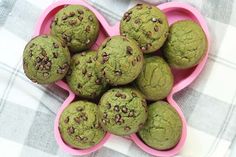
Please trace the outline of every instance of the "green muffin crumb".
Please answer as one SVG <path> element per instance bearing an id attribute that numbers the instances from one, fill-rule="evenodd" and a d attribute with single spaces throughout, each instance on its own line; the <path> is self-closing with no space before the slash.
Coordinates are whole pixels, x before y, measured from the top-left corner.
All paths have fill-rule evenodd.
<path id="1" fill-rule="evenodd" d="M 97 105 L 93 103 L 86 101 L 77 101 L 72 103 L 67 107 L 65 108 L 61 115 L 59 122 L 59 128 L 61 136 L 65 142 L 69 145 L 74 148 L 82 149 L 86 149 L 91 147 L 97 144 L 102 140 L 105 135 L 105 131 L 103 131 L 98 121 L 97 115 L 98 109 Z"/>
<path id="2" fill-rule="evenodd" d="M 103 129 L 114 134 L 122 136 L 129 135 L 136 132 L 142 127 L 146 120 L 147 116 L 147 107 L 145 99 L 139 94 L 139 92 L 133 89 L 129 88 L 113 88 L 108 91 L 104 94 L 100 100 L 99 105 L 99 120 Z"/>
<path id="3" fill-rule="evenodd" d="M 169 66 L 165 61 L 165 60 L 160 57 L 156 56 L 146 56 L 144 60 L 144 66 L 142 71 L 136 80 L 136 85 L 140 91 L 144 94 L 145 98 L 149 100 L 160 100 L 165 98 L 170 92 L 173 86 L 174 78 L 173 80 L 173 75 Z"/>
<path id="4" fill-rule="evenodd" d="M 68 48 L 63 44 L 56 38 L 52 36 L 48 35 L 40 35 L 30 40 L 26 46 L 23 53 L 23 68 L 26 75 L 31 81 L 41 84 L 50 84 L 62 79 L 66 74 L 69 68 L 70 60 L 70 54 Z"/>
<path id="5" fill-rule="evenodd" d="M 95 42 L 99 34 L 99 23 L 96 16 L 95 15 L 92 11 L 85 7 L 80 5 L 69 5 L 62 9 L 56 14 L 54 19 L 51 25 L 51 34 L 58 37 L 59 38 L 66 44 L 71 52 L 78 52 L 89 49 Z"/>
<path id="6" fill-rule="evenodd" d="M 167 19 L 164 13 L 155 6 L 150 5 L 146 4 L 138 4 L 126 12 L 123 17 L 120 24 L 120 31 L 122 35 L 132 38 L 137 41 L 141 49 L 144 53 L 149 53 L 154 52 L 161 48 L 161 47 L 164 43 L 168 35 L 169 26 L 168 23 Z"/>
<path id="7" fill-rule="evenodd" d="M 100 77 L 99 76 L 98 71 L 95 64 L 96 60 L 96 51 L 86 51 L 88 52 L 83 52 L 79 54 L 74 55 L 71 60 L 70 70 L 69 71 L 66 78 L 69 86 L 72 91 L 77 95 L 87 98 L 94 98 L 100 95 L 107 87 L 107 83 Z"/>
<path id="8" fill-rule="evenodd" d="M 179 21 L 173 24 L 170 28 L 170 33 L 166 42 L 164 46 L 164 55 L 168 63 L 174 68 L 183 69 L 190 68 L 198 64 L 205 55 L 205 54 L 207 47 L 207 42 L 205 34 L 201 27 L 196 23 L 192 21 L 188 20 L 182 20 L 184 21 Z"/>
<path id="9" fill-rule="evenodd" d="M 165 150 L 173 148 L 179 141 L 182 133 L 182 122 L 178 114 L 174 108 L 170 106 L 171 105 L 166 102 L 162 101 L 158 101 L 148 106 L 148 117 L 146 122 L 143 127 L 138 133 L 140 137 L 145 143 L 151 147 L 158 150 Z"/>
<path id="10" fill-rule="evenodd" d="M 114 85 L 122 85 L 127 84 L 131 82 L 138 76 L 142 69 L 143 65 L 143 55 L 136 42 L 133 40 L 126 37 L 120 36 L 114 36 L 106 39 L 99 48 L 98 51 L 97 65 L 100 69 L 101 74 L 106 80 L 109 84 Z"/>

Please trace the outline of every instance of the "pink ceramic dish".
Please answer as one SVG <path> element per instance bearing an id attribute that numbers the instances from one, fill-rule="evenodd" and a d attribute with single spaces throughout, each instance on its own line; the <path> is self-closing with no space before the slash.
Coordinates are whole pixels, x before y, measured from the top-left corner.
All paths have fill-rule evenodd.
<path id="1" fill-rule="evenodd" d="M 184 70 L 173 70 L 175 78 L 175 83 L 173 88 L 171 92 L 167 98 L 167 100 L 177 111 L 182 120 L 183 127 L 182 131 L 182 135 L 180 140 L 178 144 L 173 148 L 169 150 L 161 151 L 156 150 L 148 146 L 144 143 L 139 138 L 136 134 L 132 134 L 129 139 L 136 143 L 140 148 L 146 152 L 155 156 L 171 156 L 177 154 L 181 149 L 185 142 L 187 133 L 187 127 L 186 121 L 182 112 L 178 105 L 173 98 L 174 94 L 187 86 L 199 75 L 203 68 L 206 62 L 210 45 L 210 38 L 209 33 L 206 22 L 205 23 L 204 19 L 196 9 L 186 4 L 174 2 L 170 2 L 156 6 L 166 13 L 170 25 L 171 24 L 176 21 L 186 19 L 190 19 L 195 21 L 200 24 L 204 31 L 207 37 L 208 43 L 208 48 L 205 56 L 201 63 L 195 67 L 190 69 Z M 48 34 L 50 30 L 50 24 L 54 16 L 64 5 L 71 4 L 79 4 L 85 6 L 94 12 L 100 22 L 101 26 L 101 30 L 98 38 L 96 42 L 93 46 L 93 49 L 96 49 L 102 42 L 106 37 L 110 36 L 119 35 L 119 22 L 114 26 L 110 26 L 101 14 L 88 4 L 81 0 L 71 0 L 69 1 L 63 0 L 52 4 L 47 8 L 38 21 L 34 36 L 42 34 Z M 102 147 L 105 142 L 109 139 L 110 134 L 108 132 L 100 143 L 88 149 L 81 150 L 75 149 L 67 145 L 62 139 L 59 132 L 58 126 L 59 122 L 59 118 L 62 112 L 75 98 L 75 93 L 71 92 L 67 84 L 62 81 L 58 81 L 56 84 L 60 87 L 67 91 L 68 91 L 69 95 L 60 108 L 57 114 L 54 126 L 54 131 L 56 140 L 59 146 L 64 150 L 68 152 L 73 155 L 83 155 L 91 153 L 97 150 Z"/>

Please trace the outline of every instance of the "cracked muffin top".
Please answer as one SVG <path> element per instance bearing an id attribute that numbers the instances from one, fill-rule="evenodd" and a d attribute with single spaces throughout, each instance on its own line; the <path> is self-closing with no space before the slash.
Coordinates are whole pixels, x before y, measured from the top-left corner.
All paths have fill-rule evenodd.
<path id="1" fill-rule="evenodd" d="M 190 20 L 182 20 L 184 21 L 179 21 L 171 25 L 170 29 L 170 33 L 166 42 L 164 46 L 164 55 L 168 63 L 174 68 L 183 69 L 190 68 L 198 64 L 205 55 L 207 47 L 207 40 L 204 32 L 200 26 L 196 23 Z"/>
<path id="2" fill-rule="evenodd" d="M 95 64 L 96 60 L 96 51 L 86 51 L 88 52 L 84 52 L 77 54 L 76 54 L 72 57 L 69 71 L 68 71 L 66 79 L 69 86 L 72 91 L 77 95 L 87 98 L 94 98 L 98 96 L 106 89 L 107 85 L 103 78 L 99 77 L 98 71 Z"/>
<path id="3" fill-rule="evenodd" d="M 146 100 L 141 96 L 139 92 L 133 89 L 129 88 L 113 88 L 105 93 L 102 97 L 99 103 L 99 110 L 98 114 L 100 123 L 104 130 L 105 130 L 114 134 L 122 136 L 129 135 L 138 131 L 143 125 L 147 118 L 147 109 Z"/>
<path id="4" fill-rule="evenodd" d="M 95 15 L 92 11 L 85 7 L 80 5 L 69 5 L 59 11 L 55 16 L 54 20 L 52 21 L 51 28 L 51 34 L 58 37 L 59 38 L 66 44 L 71 52 L 79 52 L 90 48 L 95 42 L 98 36 L 99 32 L 99 23 L 96 16 Z"/>
<path id="5" fill-rule="evenodd" d="M 167 19 L 164 13 L 155 6 L 144 4 L 138 4 L 126 12 L 123 17 L 120 24 L 120 31 L 122 35 L 132 38 L 137 41 L 141 50 L 145 53 L 149 53 L 157 51 L 164 43 L 168 35 L 169 26 L 168 23 Z"/>
<path id="6" fill-rule="evenodd" d="M 69 68 L 70 60 L 70 54 L 68 49 L 64 44 L 60 43 L 58 39 L 52 36 L 48 35 L 40 35 L 30 40 L 26 46 L 23 53 L 23 68 L 26 75 L 31 81 L 41 84 L 50 84 L 62 79 L 66 74 Z"/>
<path id="7" fill-rule="evenodd" d="M 142 69 L 143 65 L 143 55 L 136 42 L 132 39 L 122 36 L 114 36 L 106 39 L 99 48 L 98 50 L 97 61 L 97 67 L 101 69 L 100 70 L 101 75 L 105 78 L 108 83 L 112 85 L 120 85 L 127 84 L 131 82 L 138 76 Z"/>
<path id="8" fill-rule="evenodd" d="M 102 140 L 105 134 L 105 130 L 104 132 L 99 124 L 97 114 L 98 110 L 96 109 L 98 108 L 96 104 L 86 101 L 75 101 L 65 108 L 61 115 L 59 122 L 59 127 L 60 133 L 64 141 L 73 148 L 84 149 L 88 148 L 97 144 Z"/>
<path id="9" fill-rule="evenodd" d="M 135 81 L 135 84 L 145 97 L 146 99 L 151 100 L 160 100 L 165 98 L 170 92 L 172 88 L 174 80 L 174 77 L 169 66 L 165 61 L 165 60 L 160 57 L 156 56 L 146 56 L 144 60 L 144 65 L 142 71 Z"/>
<path id="10" fill-rule="evenodd" d="M 173 148 L 179 141 L 182 133 L 182 122 L 178 114 L 175 109 L 166 102 L 162 101 L 158 101 L 148 106 L 148 117 L 143 127 L 138 133 L 141 139 L 148 145 L 154 148 L 155 149 L 161 150 L 165 150 Z"/>

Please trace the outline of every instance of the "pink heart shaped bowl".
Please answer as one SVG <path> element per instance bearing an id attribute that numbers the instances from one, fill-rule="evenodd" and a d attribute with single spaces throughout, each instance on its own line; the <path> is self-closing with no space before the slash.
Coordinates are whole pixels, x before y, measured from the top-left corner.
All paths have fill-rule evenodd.
<path id="1" fill-rule="evenodd" d="M 178 144 L 173 148 L 169 150 L 160 151 L 152 148 L 147 145 L 135 134 L 130 135 L 129 139 L 133 141 L 139 147 L 144 151 L 152 155 L 157 156 L 164 156 L 162 157 L 172 156 L 176 154 L 180 151 L 184 144 L 186 139 L 187 131 L 187 126 L 185 118 L 180 108 L 173 98 L 173 95 L 187 86 L 199 75 L 203 68 L 206 62 L 208 55 L 210 44 L 210 37 L 206 22 L 199 12 L 193 7 L 183 3 L 175 2 L 169 2 L 156 6 L 160 9 L 166 14 L 170 25 L 171 24 L 177 21 L 185 19 L 190 19 L 196 22 L 201 26 L 205 33 L 208 41 L 208 48 L 205 56 L 198 65 L 192 68 L 185 70 L 173 70 L 175 81 L 174 86 L 170 94 L 168 95 L 167 100 L 176 110 L 181 118 L 183 126 L 182 131 L 182 135 L 180 140 Z M 119 35 L 119 23 L 113 26 L 110 26 L 102 15 L 96 10 L 91 6 L 84 1 L 80 0 L 72 0 L 68 1 L 64 0 L 61 0 L 49 6 L 43 13 L 39 19 L 37 23 L 34 35 L 35 36 L 42 34 L 49 34 L 50 30 L 50 25 L 56 13 L 66 5 L 75 4 L 83 5 L 93 11 L 97 17 L 100 23 L 100 31 L 99 36 L 96 42 L 91 49 L 97 49 L 100 44 L 102 43 L 105 38 L 110 36 Z M 67 91 L 69 94 L 68 96 L 58 111 L 55 121 L 54 126 L 54 132 L 56 140 L 59 146 L 64 150 L 69 153 L 73 155 L 85 155 L 93 152 L 101 148 L 104 144 L 110 137 L 110 133 L 106 133 L 105 137 L 96 145 L 90 148 L 86 149 L 76 149 L 71 147 L 64 142 L 60 135 L 59 128 L 58 130 L 60 116 L 64 109 L 75 99 L 75 95 L 69 88 L 67 84 L 62 81 L 58 81 L 56 84 L 60 87 Z"/>

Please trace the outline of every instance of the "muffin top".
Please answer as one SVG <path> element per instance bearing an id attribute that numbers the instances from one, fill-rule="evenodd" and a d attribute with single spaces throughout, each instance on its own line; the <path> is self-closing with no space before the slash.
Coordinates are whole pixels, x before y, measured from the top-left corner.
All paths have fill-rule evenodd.
<path id="1" fill-rule="evenodd" d="M 95 15 L 92 11 L 85 7 L 80 5 L 69 5 L 59 11 L 55 16 L 54 20 L 52 21 L 51 28 L 51 34 L 58 37 L 59 38 L 66 44 L 71 52 L 79 52 L 88 49 L 93 45 L 97 38 L 99 33 L 99 23 Z"/>
<path id="2" fill-rule="evenodd" d="M 149 53 L 154 52 L 160 48 L 164 43 L 168 35 L 168 32 L 169 28 L 167 19 L 164 13 L 161 11 L 155 6 L 144 4 L 138 4 L 126 12 L 123 17 L 120 24 L 120 30 L 121 34 L 126 36 L 132 38 L 137 41 L 141 49 L 144 53 Z"/>
<path id="3" fill-rule="evenodd" d="M 97 65 L 100 69 L 100 71 L 102 75 L 110 85 L 121 85 L 126 84 L 131 82 L 138 76 L 141 71 L 143 64 L 143 55 L 136 42 L 133 40 L 129 38 L 121 36 L 114 36 L 106 39 L 99 48 L 98 51 L 97 61 Z"/>
<path id="4" fill-rule="evenodd" d="M 76 94 L 83 97 L 90 98 L 94 98 L 98 96 L 106 89 L 107 85 L 107 84 L 103 79 L 99 77 L 98 71 L 95 64 L 96 60 L 96 51 L 86 51 L 88 52 L 83 52 L 79 54 L 76 54 L 72 57 L 69 71 L 66 78 L 69 86 L 72 91 Z"/>
<path id="5" fill-rule="evenodd" d="M 66 143 L 72 147 L 80 149 L 84 149 L 88 148 L 97 144 L 101 141 L 105 134 L 105 131 L 102 130 L 98 122 L 97 114 L 98 108 L 96 104 L 86 101 L 77 101 L 72 103 L 67 107 L 65 108 L 61 115 L 59 122 L 59 127 L 60 133 L 63 139 Z"/>
<path id="6" fill-rule="evenodd" d="M 113 88 L 105 93 L 102 97 L 99 103 L 99 120 L 104 130 L 108 131 L 114 134 L 122 136 L 129 135 L 138 131 L 143 125 L 146 120 L 147 117 L 146 102 L 142 97 L 136 90 L 129 88 Z"/>
<path id="7" fill-rule="evenodd" d="M 166 150 L 172 148 L 177 144 L 180 139 L 182 132 L 182 122 L 178 114 L 174 108 L 170 106 L 171 105 L 166 102 L 162 101 L 158 101 L 148 106 L 148 116 L 147 120 L 144 125 L 144 126 L 138 133 L 141 139 L 148 145 L 156 149 L 161 150 Z"/>
<path id="8" fill-rule="evenodd" d="M 36 82 L 40 84 L 46 84 L 53 83 L 63 78 L 66 74 L 68 70 L 70 62 L 70 54 L 68 48 L 64 45 L 60 43 L 58 39 L 52 36 L 48 35 L 41 35 L 34 38 L 29 41 L 24 50 L 23 55 L 23 65 L 24 71 L 27 77 L 34 82 Z"/>
<path id="9" fill-rule="evenodd" d="M 136 80 L 136 85 L 140 91 L 144 94 L 146 99 L 151 100 L 157 100 L 164 99 L 170 92 L 172 88 L 174 80 L 173 75 L 169 66 L 165 61 L 165 60 L 160 57 L 156 56 L 146 56 L 144 60 L 144 66 L 142 70 L 142 71 Z"/>
<path id="10" fill-rule="evenodd" d="M 182 20 L 184 21 L 179 21 L 171 25 L 170 29 L 170 33 L 166 42 L 164 46 L 164 54 L 167 61 L 171 66 L 175 68 L 184 69 L 192 67 L 198 64 L 203 57 L 204 57 L 207 47 L 207 42 L 205 34 L 201 27 L 196 23 L 190 20 Z"/>

